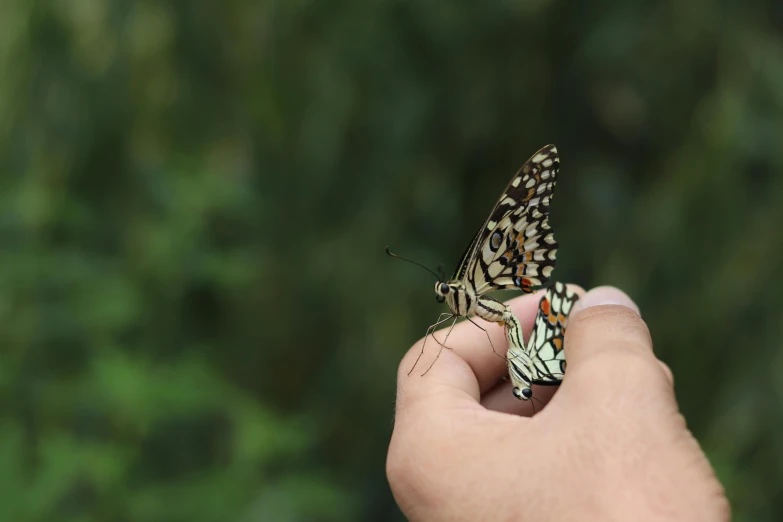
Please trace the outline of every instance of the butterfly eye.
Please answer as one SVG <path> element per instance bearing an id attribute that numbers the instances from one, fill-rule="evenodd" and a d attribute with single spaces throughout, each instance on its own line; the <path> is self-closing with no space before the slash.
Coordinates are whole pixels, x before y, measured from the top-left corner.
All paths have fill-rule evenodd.
<path id="1" fill-rule="evenodd" d="M 532 396 L 532 390 L 529 388 L 519 388 L 515 387 L 513 390 L 513 395 L 517 398 L 521 400 L 529 400 Z"/>
<path id="2" fill-rule="evenodd" d="M 448 294 L 449 290 L 449 286 L 445 283 L 442 283 L 440 286 L 440 291 L 442 295 Z"/>

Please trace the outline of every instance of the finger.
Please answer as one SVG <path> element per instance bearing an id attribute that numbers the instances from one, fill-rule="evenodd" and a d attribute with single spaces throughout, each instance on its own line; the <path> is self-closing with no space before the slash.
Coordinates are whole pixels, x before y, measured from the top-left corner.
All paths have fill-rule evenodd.
<path id="1" fill-rule="evenodd" d="M 565 339 L 565 350 L 569 371 L 575 365 L 579 364 L 585 359 L 607 351 L 622 350 L 630 350 L 652 357 L 652 341 L 646 325 L 640 316 L 638 307 L 626 294 L 616 288 L 604 286 L 589 291 L 575 304 L 568 321 Z"/>
<path id="2" fill-rule="evenodd" d="M 480 394 L 492 388 L 506 372 L 505 354 L 507 349 L 504 327 L 473 317 L 474 324 L 466 320 L 456 324 L 449 334 L 450 325 L 418 341 L 403 358 L 398 371 L 398 385 L 403 389 L 421 387 L 426 390 L 429 385 L 445 385 L 465 391 L 478 400 Z M 536 312 L 539 295 L 536 293 L 515 298 L 507 303 L 525 328 L 529 330 Z M 445 344 L 449 349 L 443 349 L 439 342 Z M 483 332 L 477 325 L 485 329 Z"/>
<path id="3" fill-rule="evenodd" d="M 673 373 L 669 366 L 665 363 L 664 362 L 659 360 L 659 364 L 667 379 L 672 386 L 674 385 L 674 380 Z"/>
<path id="4" fill-rule="evenodd" d="M 608 393 L 614 396 L 621 394 L 637 397 L 648 390 L 656 394 L 660 392 L 673 399 L 671 382 L 653 352 L 653 343 L 648 329 L 638 312 L 638 308 L 628 296 L 619 290 L 611 287 L 599 287 L 587 293 L 575 306 L 569 318 L 565 338 L 565 348 L 568 365 L 562 388 L 577 391 L 577 395 L 595 392 L 602 396 Z"/>

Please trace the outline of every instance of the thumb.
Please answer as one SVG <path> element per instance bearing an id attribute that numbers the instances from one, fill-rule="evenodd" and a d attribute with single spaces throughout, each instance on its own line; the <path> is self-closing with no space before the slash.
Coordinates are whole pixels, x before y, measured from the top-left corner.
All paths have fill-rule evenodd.
<path id="1" fill-rule="evenodd" d="M 565 339 L 565 348 L 567 364 L 567 376 L 564 382 L 564 392 L 569 382 L 580 387 L 580 394 L 584 393 L 583 385 L 599 392 L 615 394 L 629 393 L 638 398 L 643 387 L 671 404 L 674 400 L 671 371 L 655 357 L 650 333 L 639 312 L 637 305 L 623 292 L 615 288 L 606 286 L 596 288 L 586 293 L 575 305 L 569 317 Z"/>
<path id="2" fill-rule="evenodd" d="M 572 438 L 581 441 L 576 454 L 593 456 L 592 480 L 610 484 L 610 489 L 632 491 L 634 483 L 645 494 L 614 497 L 620 511 L 631 514 L 618 519 L 636 519 L 642 502 L 667 520 L 730 520 L 730 509 L 722 489 L 697 441 L 688 430 L 683 416 L 679 413 L 668 369 L 654 356 L 651 336 L 633 301 L 621 291 L 610 287 L 600 287 L 586 293 L 575 305 L 568 320 L 565 341 L 567 368 L 563 384 L 544 413 L 552 407 L 553 418 L 560 423 L 559 432 L 573 431 Z M 603 475 L 596 477 L 595 469 L 601 470 Z"/>

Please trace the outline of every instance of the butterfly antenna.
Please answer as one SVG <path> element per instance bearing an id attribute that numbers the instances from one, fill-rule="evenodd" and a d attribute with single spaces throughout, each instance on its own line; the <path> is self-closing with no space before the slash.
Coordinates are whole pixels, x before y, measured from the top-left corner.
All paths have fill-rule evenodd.
<path id="1" fill-rule="evenodd" d="M 390 252 L 388 245 L 385 250 L 387 254 L 391 257 L 400 259 L 408 262 L 423 268 L 435 276 L 438 280 L 440 282 L 444 280 L 443 276 L 440 276 L 435 272 L 429 268 L 422 264 Z M 441 270 L 442 273 L 442 267 Z"/>

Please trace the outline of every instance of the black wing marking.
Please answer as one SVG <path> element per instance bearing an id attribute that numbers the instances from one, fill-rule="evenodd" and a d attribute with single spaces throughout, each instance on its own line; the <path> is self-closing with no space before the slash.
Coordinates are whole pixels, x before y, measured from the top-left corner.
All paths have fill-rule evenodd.
<path id="1" fill-rule="evenodd" d="M 574 304 L 579 298 L 578 294 L 568 289 L 565 284 L 557 282 L 549 287 L 539 303 L 539 307 L 533 329 L 525 350 L 536 363 L 538 374 L 533 376 L 533 382 L 537 384 L 550 384 L 558 382 L 562 379 L 565 369 L 564 337 L 567 325 L 568 318 Z"/>

